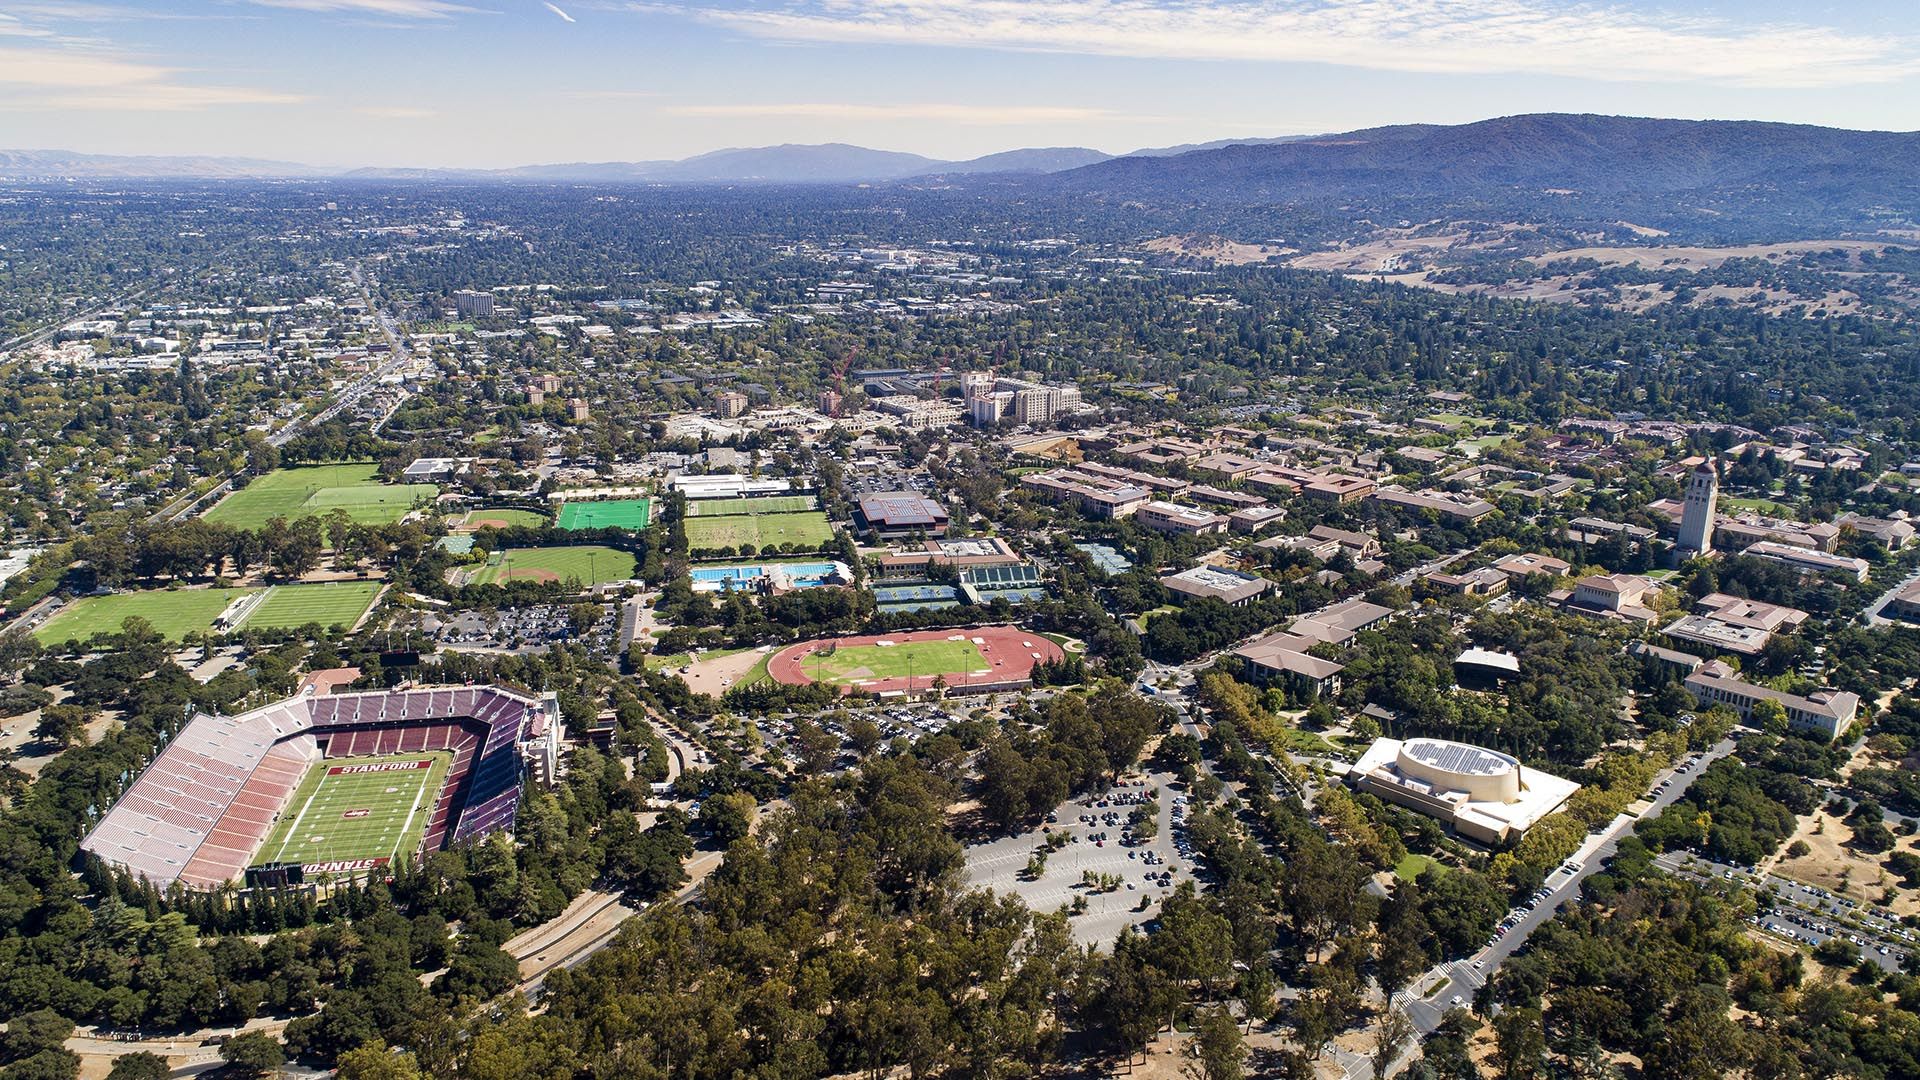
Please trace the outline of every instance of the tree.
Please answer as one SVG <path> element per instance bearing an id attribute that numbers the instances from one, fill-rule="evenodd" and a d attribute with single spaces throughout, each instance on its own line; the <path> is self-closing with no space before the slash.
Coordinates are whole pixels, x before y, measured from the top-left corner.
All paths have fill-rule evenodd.
<path id="1" fill-rule="evenodd" d="M 62 748 L 68 747 L 82 738 L 87 717 L 87 711 L 79 706 L 61 704 L 45 706 L 33 731 L 36 738 Z"/>
<path id="2" fill-rule="evenodd" d="M 391 1051 L 378 1044 L 369 1044 L 350 1051 L 338 1058 L 337 1080 L 424 1080 L 424 1075 L 412 1053 Z"/>
<path id="3" fill-rule="evenodd" d="M 107 1080 L 165 1080 L 171 1073 L 165 1058 L 146 1050 L 119 1056 L 107 1076 Z"/>
<path id="4" fill-rule="evenodd" d="M 1395 1062 L 1417 1034 L 1411 1021 L 1403 1010 L 1390 1005 L 1376 1030 L 1373 1051 L 1371 1057 L 1376 1080 L 1385 1080 Z"/>
<path id="5" fill-rule="evenodd" d="M 1242 1080 L 1248 1052 L 1244 1039 L 1237 1023 L 1225 1007 L 1215 1007 L 1205 1011 L 1200 1018 L 1188 1047 L 1189 1061 L 1185 1068 L 1186 1075 L 1196 1080 Z"/>
<path id="6" fill-rule="evenodd" d="M 237 1069 L 253 1075 L 260 1075 L 281 1065 L 285 1060 L 285 1052 L 280 1042 L 265 1031 L 253 1030 L 240 1033 L 227 1041 L 220 1049 L 221 1058 Z"/>
<path id="7" fill-rule="evenodd" d="M 711 796 L 702 803 L 699 813 L 699 821 L 720 846 L 727 847 L 750 834 L 758 804 L 753 797 L 742 791 L 727 794 Z"/>

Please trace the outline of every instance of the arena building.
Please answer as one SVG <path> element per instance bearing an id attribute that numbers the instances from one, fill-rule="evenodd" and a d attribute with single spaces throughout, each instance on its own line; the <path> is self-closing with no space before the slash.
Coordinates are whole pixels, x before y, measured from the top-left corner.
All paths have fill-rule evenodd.
<path id="1" fill-rule="evenodd" d="M 1384 738 L 1376 740 L 1349 772 L 1349 780 L 1357 788 L 1443 821 L 1462 836 L 1492 845 L 1520 837 L 1540 819 L 1560 809 L 1581 785 L 1525 766 L 1508 755 L 1465 744 L 1435 739 L 1400 740 Z"/>
<path id="2" fill-rule="evenodd" d="M 300 881 L 300 875 L 371 871 L 402 855 L 418 855 L 513 828 L 524 774 L 550 785 L 556 778 L 563 727 L 557 698 L 494 686 L 429 688 L 320 695 L 311 686 L 297 696 L 234 716 L 196 713 L 161 749 L 81 842 L 81 849 L 162 889 L 178 883 L 192 889 L 212 889 L 240 879 L 259 864 L 269 835 L 303 832 L 303 844 L 330 856 L 322 862 L 279 867 L 279 881 Z M 281 821 L 296 799 L 316 799 L 332 779 L 402 771 L 418 774 L 368 792 L 362 806 L 350 806 L 327 822 Z M 401 839 L 420 836 L 412 851 L 401 850 Z M 429 775 L 437 781 L 437 792 L 423 786 Z"/>

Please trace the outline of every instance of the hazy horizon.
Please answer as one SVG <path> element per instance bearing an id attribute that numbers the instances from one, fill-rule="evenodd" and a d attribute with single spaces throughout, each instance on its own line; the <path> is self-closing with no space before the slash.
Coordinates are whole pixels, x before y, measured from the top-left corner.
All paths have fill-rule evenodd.
<path id="1" fill-rule="evenodd" d="M 1334 132 L 1400 123 L 1455 124 L 1521 112 L 1583 112 L 1692 119 L 1748 119 L 1902 131 L 1920 130 L 1920 49 L 1902 4 L 1870 3 L 1813 9 L 1781 2 L 1587 5 L 1553 0 L 1089 0 L 1062 6 L 1014 0 L 796 0 L 782 4 L 442 0 L 186 0 L 173 4 L 25 0 L 0 4 L 0 146 L 103 154 L 239 156 L 338 168 L 496 168 L 545 163 L 676 159 L 727 148 L 841 142 L 955 161 L 1022 147 L 1085 146 L 1116 154 L 1172 144 Z"/>

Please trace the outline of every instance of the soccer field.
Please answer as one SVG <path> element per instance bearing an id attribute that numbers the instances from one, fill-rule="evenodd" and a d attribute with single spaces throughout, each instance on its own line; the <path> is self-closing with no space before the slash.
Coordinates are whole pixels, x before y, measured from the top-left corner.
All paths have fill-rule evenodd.
<path id="1" fill-rule="evenodd" d="M 72 639 L 86 641 L 97 633 L 118 633 L 125 619 L 134 615 L 145 619 L 168 640 L 178 640 L 190 632 L 209 632 L 215 619 L 237 598 L 259 591 L 242 587 L 186 590 L 161 590 L 89 597 L 73 602 L 34 632 L 42 644 L 56 644 Z"/>
<path id="2" fill-rule="evenodd" d="M 988 669 L 992 665 L 971 641 L 938 640 L 890 645 L 863 645 L 839 648 L 831 654 L 813 653 L 800 660 L 803 674 L 817 682 L 845 684 L 866 680 L 911 676 L 924 678 L 935 675 L 955 675 Z"/>
<path id="3" fill-rule="evenodd" d="M 295 629 L 314 622 L 328 629 L 336 624 L 346 627 L 352 627 L 372 604 L 380 588 L 380 583 L 368 581 L 275 586 L 241 624 L 241 629 Z"/>
<path id="4" fill-rule="evenodd" d="M 649 527 L 651 520 L 651 499 L 614 499 L 562 503 L 557 518 L 558 527 L 565 530 L 616 528 L 643 530 Z"/>
<path id="5" fill-rule="evenodd" d="M 687 517 L 715 517 L 735 515 L 810 511 L 818 508 L 817 498 L 812 495 L 781 496 L 689 500 L 686 504 Z"/>
<path id="6" fill-rule="evenodd" d="M 418 504 L 432 502 L 439 490 L 431 484 L 385 485 L 376 480 L 377 466 L 370 463 L 312 466 L 274 470 L 225 497 L 205 514 L 206 519 L 240 528 L 257 529 L 276 516 L 290 521 L 309 516 L 324 516 L 337 508 L 345 511 L 349 518 L 359 524 L 384 524 L 397 521 Z"/>
<path id="7" fill-rule="evenodd" d="M 281 819 L 255 858 L 255 865 L 284 862 L 307 864 L 369 862 L 378 866 L 418 847 L 430 819 L 453 756 L 440 752 L 326 760 L 313 765 L 283 812 Z"/>
<path id="8" fill-rule="evenodd" d="M 690 549 L 698 551 L 726 548 L 738 549 L 744 544 L 752 544 L 761 549 L 773 544 L 797 544 L 806 549 L 819 549 L 831 541 L 833 533 L 825 513 L 816 510 L 748 515 L 689 517 L 684 523 Z"/>
<path id="9" fill-rule="evenodd" d="M 564 581 L 575 579 L 586 585 L 628 580 L 634 577 L 636 566 L 635 557 L 629 552 L 598 545 L 522 548 L 497 552 L 486 565 L 475 572 L 472 581 L 478 584 L 499 584 L 509 580 Z"/>

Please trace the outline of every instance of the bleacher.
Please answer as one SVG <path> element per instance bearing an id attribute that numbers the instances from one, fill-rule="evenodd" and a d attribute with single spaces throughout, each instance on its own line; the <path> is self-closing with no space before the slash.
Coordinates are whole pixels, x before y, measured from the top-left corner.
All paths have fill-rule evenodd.
<path id="1" fill-rule="evenodd" d="M 213 888 L 241 876 L 310 766 L 320 759 L 452 750 L 454 760 L 421 846 L 428 851 L 514 825 L 522 768 L 519 744 L 541 712 L 536 701 L 498 687 L 461 687 L 294 698 L 232 717 L 196 713 L 132 783 L 82 842 L 83 849 L 164 889 L 177 881 L 193 888 Z"/>

